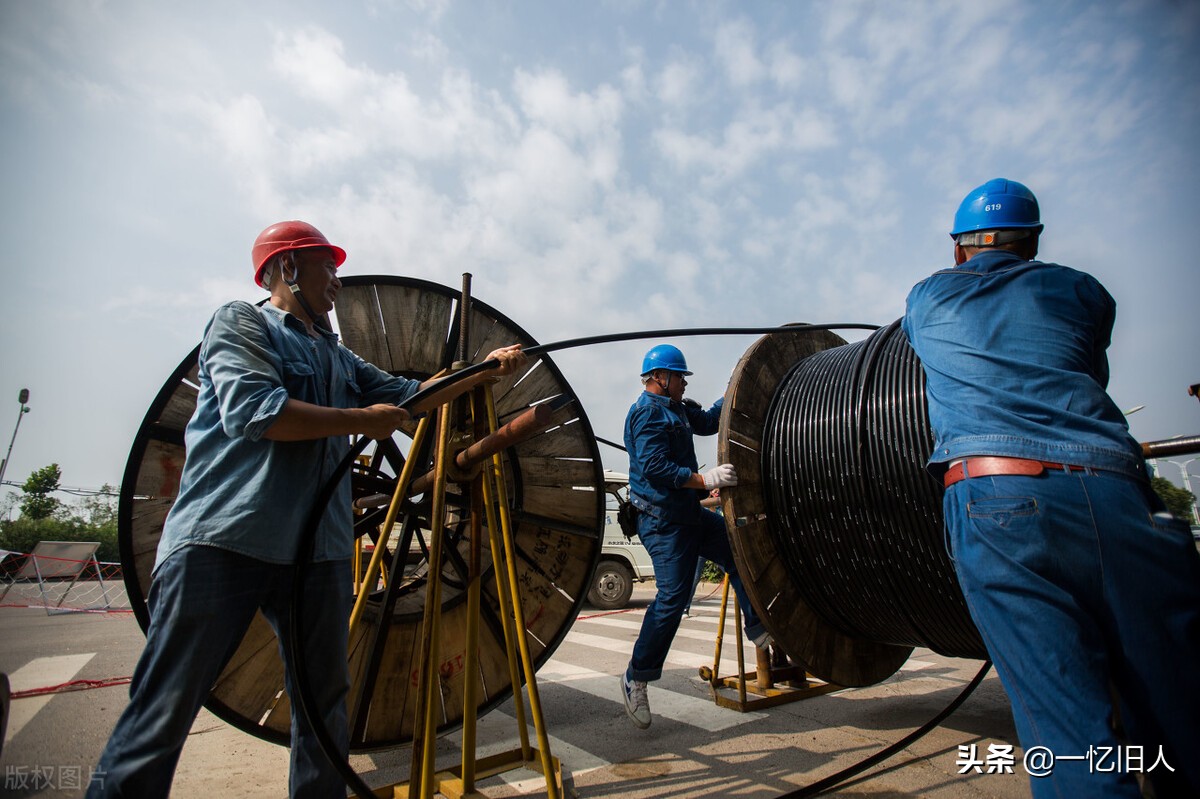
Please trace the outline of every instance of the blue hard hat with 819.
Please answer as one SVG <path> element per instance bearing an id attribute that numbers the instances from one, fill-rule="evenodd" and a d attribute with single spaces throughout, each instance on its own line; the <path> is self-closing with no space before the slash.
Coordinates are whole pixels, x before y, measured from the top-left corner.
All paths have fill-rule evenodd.
<path id="1" fill-rule="evenodd" d="M 955 215 L 951 237 L 969 231 L 1027 228 L 1042 229 L 1038 201 L 1030 189 L 1016 181 L 996 178 L 974 189 L 964 198 Z"/>

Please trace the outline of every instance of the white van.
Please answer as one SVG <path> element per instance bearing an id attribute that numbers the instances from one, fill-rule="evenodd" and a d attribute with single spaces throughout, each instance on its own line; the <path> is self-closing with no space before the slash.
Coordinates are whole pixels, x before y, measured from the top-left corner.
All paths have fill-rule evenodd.
<path id="1" fill-rule="evenodd" d="M 617 511 L 620 503 L 628 500 L 628 475 L 605 469 L 605 526 L 600 559 L 594 572 L 586 600 L 594 607 L 603 610 L 613 610 L 625 607 L 632 593 L 633 583 L 654 579 L 653 564 L 639 538 L 627 539 L 621 529 L 617 519 Z"/>

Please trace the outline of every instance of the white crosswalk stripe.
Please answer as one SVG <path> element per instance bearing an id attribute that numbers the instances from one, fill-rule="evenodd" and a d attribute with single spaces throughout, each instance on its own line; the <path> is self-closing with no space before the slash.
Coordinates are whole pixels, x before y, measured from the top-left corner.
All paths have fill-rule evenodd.
<path id="1" fill-rule="evenodd" d="M 648 686 L 651 710 L 654 715 L 714 732 L 758 720 L 764 715 L 756 712 L 733 713 L 716 705 L 703 691 L 707 688 L 698 684 L 697 695 L 683 694 L 652 683 Z M 666 658 L 666 666 L 686 669 L 698 674 L 699 667 L 712 667 L 719 608 L 717 604 L 711 611 L 693 607 L 694 617 L 684 619 Z M 581 616 L 568 633 L 566 642 L 607 651 L 631 651 L 644 617 L 644 610 L 618 614 Z M 562 684 L 623 706 L 619 685 L 619 669 L 614 673 L 604 673 L 566 662 L 560 657 L 554 657 L 538 671 L 538 683 L 549 682 Z M 736 647 L 730 616 L 727 620 L 720 670 L 722 674 L 737 674 Z M 755 648 L 744 640 L 747 670 L 753 670 L 755 663 Z M 688 641 L 707 644 L 710 654 L 702 654 L 689 650 Z"/>
<path id="2" fill-rule="evenodd" d="M 594 625 L 614 627 L 633 631 L 635 637 L 641 626 L 643 613 L 635 617 L 623 617 L 607 616 L 578 621 L 575 626 L 585 626 Z M 718 618 L 712 617 L 713 629 L 707 630 L 691 629 L 691 625 L 680 627 L 676 634 L 675 639 L 687 639 L 712 643 L 715 639 L 715 628 Z M 733 646 L 734 642 L 732 634 L 732 617 L 728 617 L 725 630 L 728 645 Z M 708 618 L 694 620 L 704 625 Z"/>
<path id="3" fill-rule="evenodd" d="M 713 654 L 704 655 L 673 647 L 667 654 L 666 665 L 681 667 L 698 672 L 701 667 L 713 667 Z M 576 632 L 574 627 L 565 640 L 569 642 L 611 651 L 617 642 L 612 638 L 585 632 Z M 725 674 L 736 674 L 737 670 L 735 643 L 730 640 L 724 644 L 720 673 Z M 744 653 L 747 671 L 753 667 L 755 662 L 754 647 L 747 644 Z M 703 639 L 715 647 L 715 637 L 709 636 Z M 624 649 L 632 650 L 634 635 Z"/>
<path id="4" fill-rule="evenodd" d="M 650 708 L 655 717 L 662 717 L 711 731 L 718 731 L 761 719 L 763 714 L 754 712 L 732 713 L 719 707 L 711 700 L 699 694 L 692 696 L 660 688 L 651 683 L 649 687 Z M 619 674 L 604 673 L 552 659 L 537 672 L 538 685 L 546 683 L 562 684 L 623 706 L 619 682 Z"/>
<path id="5" fill-rule="evenodd" d="M 53 657 L 36 658 L 9 675 L 11 689 L 14 694 L 34 689 L 54 686 L 68 682 L 94 657 L 95 652 Z M 6 741 L 13 739 L 30 720 L 54 697 L 53 693 L 40 696 L 30 696 L 11 702 Z"/>

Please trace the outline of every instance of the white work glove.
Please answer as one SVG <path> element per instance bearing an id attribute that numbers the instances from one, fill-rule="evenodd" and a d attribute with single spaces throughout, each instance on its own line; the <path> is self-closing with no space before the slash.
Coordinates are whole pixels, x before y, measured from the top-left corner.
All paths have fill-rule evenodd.
<path id="1" fill-rule="evenodd" d="M 710 491 L 716 488 L 720 488 L 737 485 L 737 476 L 733 465 L 726 463 L 717 466 L 702 475 L 705 488 Z"/>

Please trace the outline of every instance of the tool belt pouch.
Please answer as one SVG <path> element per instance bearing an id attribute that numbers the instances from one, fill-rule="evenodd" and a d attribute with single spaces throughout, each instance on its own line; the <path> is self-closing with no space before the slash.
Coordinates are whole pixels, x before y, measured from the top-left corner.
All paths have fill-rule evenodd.
<path id="1" fill-rule="evenodd" d="M 630 502 L 626 501 L 620 504 L 617 513 L 617 521 L 623 533 L 627 539 L 631 540 L 637 536 L 637 518 L 640 511 Z"/>

